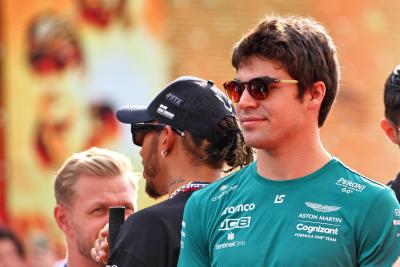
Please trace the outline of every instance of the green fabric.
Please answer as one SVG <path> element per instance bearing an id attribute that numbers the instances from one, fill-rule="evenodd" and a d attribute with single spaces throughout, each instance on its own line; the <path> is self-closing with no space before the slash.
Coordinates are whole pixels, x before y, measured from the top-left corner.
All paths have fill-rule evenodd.
<path id="1" fill-rule="evenodd" d="M 211 266 L 318 266 L 390 266 L 400 253 L 400 208 L 392 190 L 385 186 L 364 177 L 345 166 L 338 159 L 333 159 L 322 168 L 308 176 L 288 181 L 277 181 L 269 180 L 258 175 L 255 162 L 235 173 L 216 182 L 192 195 L 185 207 L 182 231 L 181 251 L 178 266 L 184 267 Z"/>

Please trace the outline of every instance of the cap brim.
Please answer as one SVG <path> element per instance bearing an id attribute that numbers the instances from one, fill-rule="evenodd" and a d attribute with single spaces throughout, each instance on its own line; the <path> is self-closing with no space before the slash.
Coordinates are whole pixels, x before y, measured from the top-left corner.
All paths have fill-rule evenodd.
<path id="1" fill-rule="evenodd" d="M 147 113 L 146 108 L 148 107 L 140 106 L 124 106 L 120 108 L 119 108 L 116 114 L 117 119 L 122 123 L 133 124 L 147 122 L 153 120 Z"/>

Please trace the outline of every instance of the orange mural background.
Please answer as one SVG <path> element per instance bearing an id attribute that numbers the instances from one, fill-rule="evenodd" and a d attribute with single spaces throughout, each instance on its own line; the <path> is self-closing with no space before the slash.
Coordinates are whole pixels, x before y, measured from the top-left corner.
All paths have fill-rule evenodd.
<path id="1" fill-rule="evenodd" d="M 57 250 L 59 254 L 64 253 L 62 236 L 53 219 L 54 198 L 53 179 L 55 172 L 71 154 L 93 146 L 105 147 L 122 152 L 131 157 L 134 163 L 138 166 L 137 148 L 130 144 L 130 131 L 118 123 L 114 115 L 117 108 L 125 104 L 147 104 L 161 87 L 169 80 L 168 59 L 163 34 L 163 4 L 159 1 L 114 1 L 101 9 L 84 6 L 91 1 L 58 1 L 44 0 L 28 2 L 27 1 L 2 1 L 3 36 L 5 51 L 3 66 L 3 96 L 6 115 L 5 140 L 6 183 L 2 190 L 5 194 L 4 204 L 6 211 L 2 219 L 22 236 L 28 246 L 33 243 L 44 242 Z M 143 194 L 143 180 L 139 200 L 142 206 L 153 203 Z M 157 60 L 148 61 L 153 55 Z"/>
<path id="2" fill-rule="evenodd" d="M 321 132 L 323 143 L 331 153 L 359 172 L 383 184 L 393 178 L 400 168 L 400 149 L 387 141 L 378 124 L 383 114 L 383 84 L 390 71 L 400 62 L 400 34 L 399 21 L 400 6 L 395 0 L 367 1 L 356 0 L 324 1 L 307 0 L 279 1 L 249 0 L 245 3 L 240 0 L 195 0 L 191 1 L 127 0 L 125 9 L 116 15 L 104 17 L 94 25 L 79 12 L 78 4 L 84 0 L 35 1 L 1 0 L 0 38 L 1 44 L 1 67 L 0 72 L 1 88 L 0 138 L 3 145 L 0 156 L 0 219 L 14 228 L 29 242 L 40 234 L 53 243 L 62 255 L 62 236 L 51 217 L 54 204 L 52 180 L 55 171 L 68 155 L 92 145 L 118 150 L 131 158 L 139 174 L 142 170 L 137 148 L 131 144 L 128 127 L 116 123 L 112 115 L 116 108 L 123 104 L 146 104 L 170 80 L 180 75 L 194 75 L 210 79 L 219 85 L 235 76 L 229 60 L 233 44 L 267 13 L 311 16 L 325 25 L 337 45 L 342 73 L 340 93 Z M 40 15 L 46 15 L 50 25 L 63 25 L 62 42 L 56 42 L 55 46 L 68 44 L 63 50 L 68 56 L 62 57 L 59 66 L 39 53 L 28 54 L 35 47 L 29 40 L 29 29 Z M 139 208 L 156 203 L 143 193 L 144 181 L 140 181 Z M 52 31 L 45 27 L 38 31 L 40 36 Z"/>

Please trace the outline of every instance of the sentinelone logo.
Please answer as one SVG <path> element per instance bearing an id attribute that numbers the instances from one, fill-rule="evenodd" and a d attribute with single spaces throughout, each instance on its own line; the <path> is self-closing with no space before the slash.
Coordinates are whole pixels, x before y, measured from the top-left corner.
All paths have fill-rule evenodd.
<path id="1" fill-rule="evenodd" d="M 310 234 L 315 232 L 320 233 L 324 233 L 329 234 L 338 235 L 338 228 L 332 228 L 317 226 L 310 226 L 300 223 L 295 227 L 300 231 L 305 231 Z"/>
<path id="2" fill-rule="evenodd" d="M 215 246 L 215 250 L 218 250 L 228 248 L 236 247 L 240 246 L 244 246 L 246 245 L 246 241 L 233 241 L 231 242 L 227 242 L 219 244 L 216 244 Z"/>
<path id="3" fill-rule="evenodd" d="M 222 185 L 220 188 L 220 192 L 221 191 L 217 196 L 212 198 L 213 203 L 214 202 L 221 199 L 222 197 L 226 195 L 232 191 L 236 190 L 238 186 L 237 185 L 231 186 L 230 187 L 226 185 Z"/>

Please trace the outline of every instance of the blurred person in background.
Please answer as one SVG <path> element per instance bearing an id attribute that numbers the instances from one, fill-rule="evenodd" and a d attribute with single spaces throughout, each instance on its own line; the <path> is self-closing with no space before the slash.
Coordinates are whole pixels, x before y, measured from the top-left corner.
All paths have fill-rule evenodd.
<path id="1" fill-rule="evenodd" d="M 400 147 L 400 65 L 398 65 L 391 73 L 387 79 L 384 88 L 384 97 L 385 117 L 381 121 L 381 127 L 391 142 L 396 145 Z M 400 172 L 396 178 L 389 183 L 389 184 L 396 194 L 397 199 L 400 201 Z"/>
<path id="2" fill-rule="evenodd" d="M 60 229 L 64 232 L 67 246 L 67 253 L 65 266 L 72 267 L 94 267 L 103 266 L 92 259 L 90 255 L 90 250 L 96 238 L 99 231 L 108 221 L 108 211 L 111 206 L 125 206 L 126 217 L 136 211 L 137 207 L 137 196 L 138 182 L 136 177 L 133 172 L 130 160 L 122 154 L 105 149 L 95 148 L 96 147 L 74 154 L 66 160 L 55 176 L 54 191 L 55 189 L 56 206 L 54 210 L 55 219 Z"/>
<path id="3" fill-rule="evenodd" d="M 9 229 L 4 227 L 0 227 L 0 267 L 27 267 L 26 260 L 26 255 L 24 247 L 22 241 Z"/>
<path id="4" fill-rule="evenodd" d="M 399 204 L 392 190 L 357 173 L 326 151 L 321 142 L 320 131 L 337 93 L 340 74 L 335 45 L 323 26 L 311 18 L 275 16 L 267 16 L 236 43 L 233 50 L 232 63 L 236 71 L 235 79 L 225 82 L 224 87 L 231 100 L 236 103 L 236 111 L 242 127 L 246 145 L 256 149 L 257 161 L 193 194 L 186 204 L 184 213 L 181 248 L 178 266 L 337 266 L 390 266 L 400 253 L 399 231 Z"/>
<path id="5" fill-rule="evenodd" d="M 131 124 L 133 143 L 141 147 L 140 153 L 144 170 L 143 175 L 146 180 L 146 192 L 150 197 L 157 198 L 168 195 L 169 199 L 131 215 L 121 228 L 115 242 L 116 246 L 111 252 L 108 266 L 135 266 L 168 267 L 177 265 L 180 246 L 180 239 L 181 227 L 184 205 L 194 191 L 202 188 L 221 177 L 223 170 L 229 171 L 235 168 L 249 164 L 253 159 L 253 151 L 245 146 L 243 137 L 232 104 L 221 91 L 210 81 L 206 81 L 197 77 L 185 76 L 175 80 L 159 93 L 147 108 L 139 107 L 125 107 L 120 109 L 117 114 L 117 118 L 124 123 Z M 107 242 L 102 239 L 107 236 L 107 231 L 103 231 L 91 253 L 96 260 L 106 262 L 108 257 Z"/>
<path id="6" fill-rule="evenodd" d="M 58 261 L 54 251 L 54 247 L 52 247 L 51 240 L 42 234 L 36 233 L 30 238 L 27 244 L 28 258 L 28 267 L 63 267 L 66 261 L 62 260 Z"/>

